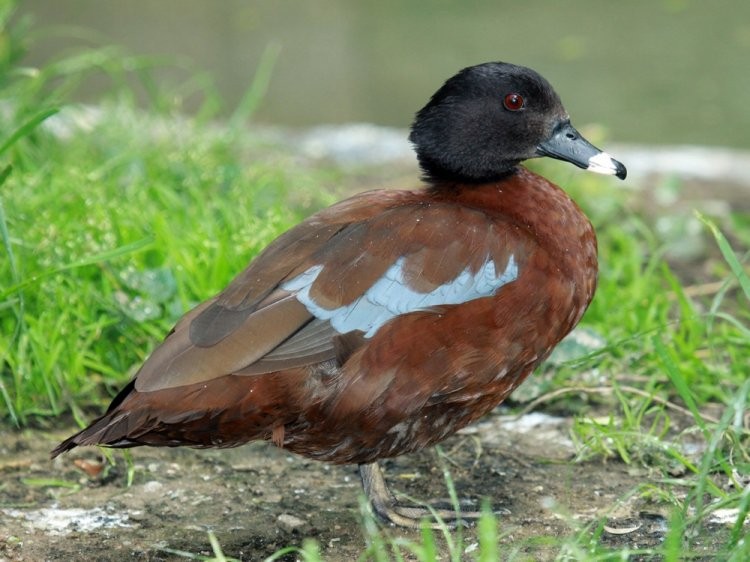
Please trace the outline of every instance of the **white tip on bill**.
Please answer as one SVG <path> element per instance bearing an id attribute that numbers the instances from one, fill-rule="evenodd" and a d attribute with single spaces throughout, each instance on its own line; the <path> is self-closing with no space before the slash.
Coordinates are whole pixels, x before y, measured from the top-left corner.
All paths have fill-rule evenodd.
<path id="1" fill-rule="evenodd" d="M 608 175 L 614 175 L 618 172 L 616 162 L 610 155 L 605 152 L 601 152 L 588 159 L 588 165 L 587 170 L 597 173 Z"/>

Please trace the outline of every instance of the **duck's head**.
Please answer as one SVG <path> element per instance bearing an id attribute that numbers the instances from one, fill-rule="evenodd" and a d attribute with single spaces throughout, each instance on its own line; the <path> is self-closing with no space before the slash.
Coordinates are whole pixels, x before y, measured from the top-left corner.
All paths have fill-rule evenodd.
<path id="1" fill-rule="evenodd" d="M 482 182 L 495 180 L 511 174 L 519 162 L 536 157 L 547 156 L 566 161 L 591 171 L 626 178 L 626 167 L 589 143 L 573 126 L 557 94 L 547 80 L 529 68 L 500 62 L 493 62 L 465 68 L 447 81 L 417 114 L 409 137 L 414 146 L 421 166 L 427 179 L 434 182 L 445 181 Z"/>

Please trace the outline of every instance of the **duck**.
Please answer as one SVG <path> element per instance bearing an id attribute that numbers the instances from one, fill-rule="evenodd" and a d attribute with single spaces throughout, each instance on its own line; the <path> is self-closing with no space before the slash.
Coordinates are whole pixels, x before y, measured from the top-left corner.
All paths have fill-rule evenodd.
<path id="1" fill-rule="evenodd" d="M 221 448 L 263 440 L 292 453 L 327 463 L 358 465 L 363 488 L 375 516 L 385 523 L 416 528 L 433 508 L 400 501 L 388 488 L 379 461 L 433 446 L 486 414 L 504 401 L 549 355 L 555 346 L 576 326 L 592 300 L 597 282 L 597 242 L 593 226 L 577 204 L 558 186 L 521 165 L 524 160 L 549 156 L 589 171 L 626 179 L 626 166 L 587 141 L 574 127 L 557 93 L 546 79 L 530 68 L 503 62 L 490 62 L 464 68 L 446 81 L 416 114 L 409 136 L 422 172 L 421 186 L 410 190 L 380 189 L 357 194 L 311 216 L 270 243 L 224 290 L 184 315 L 110 404 L 105 413 L 53 449 L 52 457 L 80 446 Z M 444 508 L 436 513 L 451 524 L 467 517 Z"/>

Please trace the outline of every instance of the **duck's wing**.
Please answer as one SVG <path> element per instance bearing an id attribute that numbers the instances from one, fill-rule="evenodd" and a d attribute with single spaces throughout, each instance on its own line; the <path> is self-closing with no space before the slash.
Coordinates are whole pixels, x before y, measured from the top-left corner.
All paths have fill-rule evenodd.
<path id="1" fill-rule="evenodd" d="M 247 267 L 222 293 L 187 314 L 143 365 L 135 380 L 135 390 L 145 392 L 208 381 L 229 374 L 250 376 L 310 365 L 336 359 L 343 363 L 348 355 L 396 316 L 489 296 L 516 277 L 525 256 L 518 254 L 518 240 L 510 240 L 514 230 L 499 226 L 481 210 L 437 202 L 424 203 L 421 192 L 380 192 L 364 193 L 318 213 L 278 238 Z"/>

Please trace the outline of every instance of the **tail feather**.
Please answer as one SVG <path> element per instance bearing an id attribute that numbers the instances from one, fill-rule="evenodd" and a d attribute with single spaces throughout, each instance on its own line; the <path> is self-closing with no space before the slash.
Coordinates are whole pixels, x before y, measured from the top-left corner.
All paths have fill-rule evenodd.
<path id="1" fill-rule="evenodd" d="M 51 451 L 51 459 L 78 446 L 101 445 L 119 448 L 136 446 L 137 443 L 127 438 L 130 427 L 129 420 L 130 416 L 128 412 L 123 413 L 119 412 L 115 414 L 109 413 L 99 418 L 87 427 L 62 442 Z"/>
<path id="2" fill-rule="evenodd" d="M 53 449 L 51 453 L 52 458 L 79 446 L 96 445 L 118 448 L 141 446 L 156 446 L 167 447 L 186 446 L 199 448 L 214 447 L 233 447 L 255 439 L 268 438 L 273 428 L 284 424 L 278 410 L 278 398 L 272 394 L 259 408 L 252 393 L 255 377 L 223 376 L 208 382 L 139 393 L 132 381 L 116 396 L 106 413 Z"/>
<path id="3" fill-rule="evenodd" d="M 113 400 L 105 414 L 97 419 L 88 426 L 62 442 L 51 451 L 51 459 L 78 446 L 93 445 L 103 445 L 111 447 L 126 447 L 135 446 L 137 443 L 127 439 L 131 429 L 129 422 L 130 413 L 116 411 L 125 398 L 134 391 L 134 379 L 124 387 Z"/>

